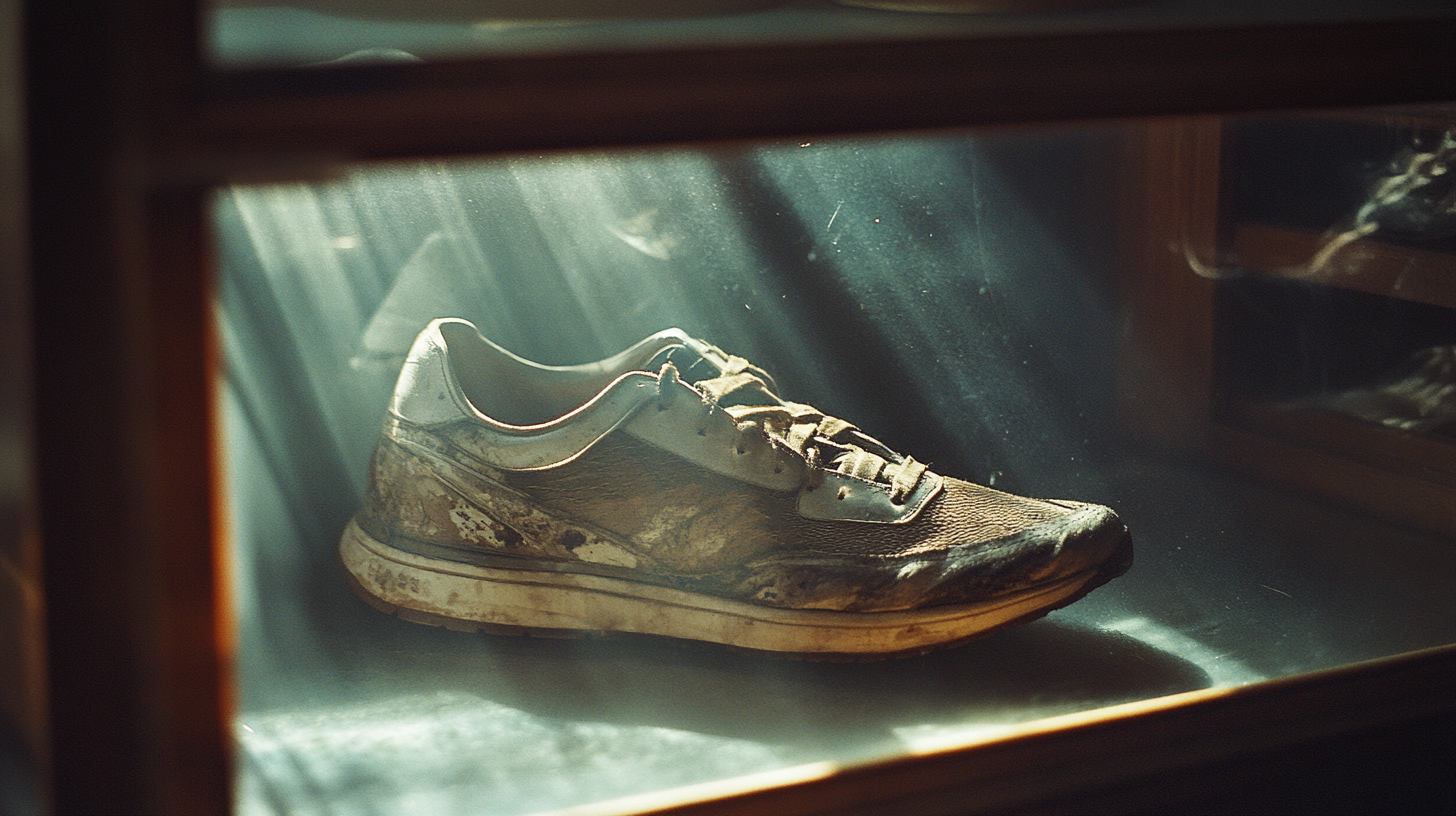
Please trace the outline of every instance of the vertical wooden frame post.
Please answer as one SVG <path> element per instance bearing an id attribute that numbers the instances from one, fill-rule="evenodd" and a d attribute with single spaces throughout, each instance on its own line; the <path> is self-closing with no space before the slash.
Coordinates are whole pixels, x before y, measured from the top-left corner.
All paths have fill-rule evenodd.
<path id="1" fill-rule="evenodd" d="M 24 20 L 27 75 L 31 276 L 33 307 L 36 487 L 47 621 L 51 803 L 57 813 L 222 813 L 228 809 L 230 784 L 215 607 L 213 457 L 211 446 L 211 350 L 202 185 L 161 186 L 160 159 L 186 139 L 183 92 L 195 70 L 195 4 L 151 2 L 70 3 L 48 0 L 28 3 Z"/>
<path id="2" fill-rule="evenodd" d="M 212 278 L 206 190 L 198 186 L 150 191 L 147 198 L 149 305 L 150 406 L 154 425 L 150 519 L 153 541 L 146 566 L 156 589 L 144 614 L 153 628 L 148 643 L 153 662 L 148 714 L 156 724 L 152 795 L 168 813 L 222 813 L 230 811 L 231 769 L 231 646 L 230 617 L 222 606 L 229 596 L 221 585 L 223 553 L 222 510 L 214 403 L 219 361 L 212 322 Z"/>

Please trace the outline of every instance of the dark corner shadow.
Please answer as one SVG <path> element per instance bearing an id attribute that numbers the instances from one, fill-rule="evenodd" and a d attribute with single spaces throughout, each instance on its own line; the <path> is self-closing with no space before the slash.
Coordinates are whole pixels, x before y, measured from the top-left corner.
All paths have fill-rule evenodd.
<path id="1" fill-rule="evenodd" d="M 26 739 L 15 724 L 6 719 L 0 718 L 0 815 L 27 816 L 44 812 L 44 794 L 40 770 Z"/>
<path id="2" fill-rule="evenodd" d="M 1008 723 L 1209 687 L 1210 677 L 1196 665 L 1126 636 L 1046 619 L 957 647 L 918 657 L 858 663 L 806 662 L 722 647 L 646 636 L 592 637 L 562 640 L 459 633 L 407 622 L 378 613 L 358 600 L 337 622 L 335 655 L 351 654 L 332 668 L 323 683 L 358 697 L 462 693 L 547 719 L 661 727 L 785 746 L 871 746 L 893 740 L 893 728 L 971 722 Z"/>

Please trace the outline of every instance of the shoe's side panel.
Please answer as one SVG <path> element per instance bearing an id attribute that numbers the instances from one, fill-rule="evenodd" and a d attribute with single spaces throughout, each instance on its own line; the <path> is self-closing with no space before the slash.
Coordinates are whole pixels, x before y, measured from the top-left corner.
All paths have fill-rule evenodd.
<path id="1" fill-rule="evenodd" d="M 404 440 L 385 435 L 379 442 L 359 523 L 376 538 L 414 552 L 428 552 L 446 560 L 510 566 L 611 575 L 779 608 L 855 611 L 880 611 L 959 603 L 1013 593 L 1095 567 L 1127 537 L 1111 511 L 1091 505 L 1071 509 L 1047 503 L 1031 520 L 967 526 L 964 505 L 981 501 L 959 482 L 918 530 L 899 525 L 806 520 L 797 514 L 795 494 L 754 487 L 703 469 L 625 434 L 613 434 L 567 466 L 537 471 L 505 472 L 473 459 L 450 441 L 451 433 L 413 429 Z M 963 540 L 964 544 L 929 546 L 926 539 Z"/>
<path id="2" fill-rule="evenodd" d="M 423 431 L 414 433 L 410 442 L 382 436 L 377 444 L 358 524 L 376 538 L 410 550 L 428 549 L 446 560 L 479 561 L 484 557 L 498 557 L 536 564 L 553 563 L 565 565 L 634 568 L 640 564 L 629 542 L 605 530 L 545 512 L 525 496 L 503 484 L 501 474 L 483 463 L 463 461 L 443 438 Z M 417 440 L 433 440 L 434 451 Z"/>

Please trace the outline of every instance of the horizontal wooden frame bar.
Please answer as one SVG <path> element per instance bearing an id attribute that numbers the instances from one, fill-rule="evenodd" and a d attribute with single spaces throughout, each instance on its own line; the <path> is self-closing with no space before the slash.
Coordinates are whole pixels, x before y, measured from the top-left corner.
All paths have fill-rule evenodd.
<path id="1" fill-rule="evenodd" d="M 648 52 L 504 57 L 421 63 L 333 66 L 204 73 L 185 106 L 192 145 L 179 144 L 175 128 L 160 172 L 246 172 L 322 160 L 420 157 L 481 152 L 660 144 L 723 139 L 779 138 L 1110 117 L 1432 102 L 1456 99 L 1456 73 L 1448 69 L 1456 46 L 1456 19 L 1394 22 L 1025 36 L 906 42 L 826 44 Z"/>

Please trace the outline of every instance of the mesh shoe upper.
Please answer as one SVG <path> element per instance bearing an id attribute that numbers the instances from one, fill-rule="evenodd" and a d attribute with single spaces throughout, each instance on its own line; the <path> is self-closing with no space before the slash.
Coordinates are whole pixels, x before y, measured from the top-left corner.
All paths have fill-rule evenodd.
<path id="1" fill-rule="evenodd" d="M 547 369 L 503 354 L 458 323 L 443 333 L 433 324 L 411 355 L 376 454 L 360 525 L 380 541 L 449 560 L 604 574 L 782 608 L 884 611 L 977 601 L 1098 568 L 1125 544 L 1126 531 L 1111 510 L 1094 505 L 1027 499 L 937 475 L 844 422 L 780 398 L 769 374 L 675 331 L 656 336 L 611 360 L 573 369 Z M 532 424 L 502 423 L 481 409 L 481 403 L 506 403 L 482 392 L 499 383 L 513 387 L 515 402 L 527 398 L 533 373 L 559 392 L 556 420 Z"/>

